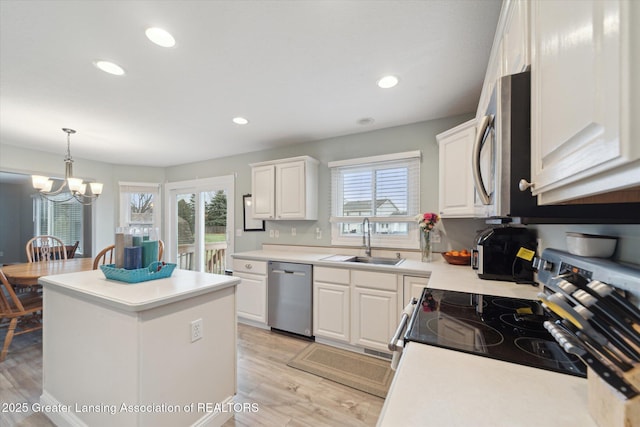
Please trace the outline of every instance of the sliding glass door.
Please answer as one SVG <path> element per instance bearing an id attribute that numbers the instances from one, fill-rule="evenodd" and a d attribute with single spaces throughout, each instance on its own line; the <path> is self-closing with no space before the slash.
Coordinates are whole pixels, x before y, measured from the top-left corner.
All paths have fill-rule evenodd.
<path id="1" fill-rule="evenodd" d="M 168 214 L 166 251 L 168 259 L 178 264 L 179 268 L 197 271 L 222 274 L 230 263 L 230 255 L 233 251 L 233 217 L 234 182 L 231 176 L 166 184 L 169 216 Z"/>

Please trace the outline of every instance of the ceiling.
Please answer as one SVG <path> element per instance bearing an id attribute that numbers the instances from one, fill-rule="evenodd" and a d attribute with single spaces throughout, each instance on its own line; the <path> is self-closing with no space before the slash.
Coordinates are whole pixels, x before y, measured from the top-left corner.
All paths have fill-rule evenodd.
<path id="1" fill-rule="evenodd" d="M 69 1 L 1 0 L 0 5 L 0 143 L 62 154 L 66 151 L 66 136 L 60 128 L 69 127 L 78 130 L 71 138 L 72 156 L 123 165 L 169 166 L 434 119 L 475 111 L 486 69 L 501 4 L 501 0 L 343 1 Z M 168 30 L 178 42 L 174 48 L 161 48 L 145 38 L 145 29 L 154 26 Z M 95 68 L 94 61 L 110 60 L 125 68 L 125 76 L 113 76 Z M 375 82 L 386 74 L 395 74 L 400 82 L 394 89 L 380 89 Z M 249 124 L 241 126 L 230 121 L 237 116 L 247 117 Z"/>

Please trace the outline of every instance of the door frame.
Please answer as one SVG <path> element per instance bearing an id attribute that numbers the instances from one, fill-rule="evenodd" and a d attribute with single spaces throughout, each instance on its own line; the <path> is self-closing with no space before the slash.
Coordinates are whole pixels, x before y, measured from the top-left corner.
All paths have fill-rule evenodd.
<path id="1" fill-rule="evenodd" d="M 228 246 L 225 256 L 226 265 L 231 266 L 231 255 L 234 251 L 234 239 L 235 175 L 226 175 L 224 176 L 198 179 L 182 181 L 178 181 L 165 184 L 164 211 L 165 223 L 164 227 L 165 247 L 165 258 L 171 262 L 176 262 L 177 258 L 175 241 L 177 234 L 177 206 L 174 195 L 179 192 L 184 193 L 191 192 L 195 193 L 223 189 L 227 192 L 227 242 Z M 199 256 L 196 262 L 196 271 L 203 271 L 203 266 Z M 195 231 L 198 235 L 204 222 L 199 220 Z M 204 242 L 200 242 L 201 249 L 197 253 L 201 253 L 204 247 Z M 196 208 L 196 219 L 198 217 Z"/>

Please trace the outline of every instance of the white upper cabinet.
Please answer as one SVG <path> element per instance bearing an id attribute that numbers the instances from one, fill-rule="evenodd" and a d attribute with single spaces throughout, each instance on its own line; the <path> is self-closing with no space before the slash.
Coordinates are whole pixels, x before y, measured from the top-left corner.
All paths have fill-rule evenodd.
<path id="1" fill-rule="evenodd" d="M 252 170 L 252 198 L 254 205 L 254 218 L 269 220 L 317 220 L 318 170 L 318 161 L 308 156 L 302 156 L 293 158 L 251 164 Z"/>
<path id="2" fill-rule="evenodd" d="M 503 9 L 504 19 L 504 25 L 501 40 L 502 40 L 501 51 L 502 49 L 501 61 L 502 69 L 501 76 L 516 74 L 525 71 L 530 64 L 529 49 L 529 29 L 528 2 L 525 0 L 512 0 L 504 3 Z"/>
<path id="3" fill-rule="evenodd" d="M 473 119 L 436 136 L 439 146 L 439 214 L 444 217 L 474 217 L 474 189 L 471 164 L 472 152 L 476 129 L 476 120 Z"/>
<path id="4" fill-rule="evenodd" d="M 564 1 L 531 1 L 532 115 L 532 193 L 538 195 L 538 204 L 551 204 L 640 185 L 640 130 L 638 109 L 640 100 L 639 80 L 640 70 L 638 48 L 640 44 L 640 32 L 637 28 L 640 17 L 640 4 L 632 1 Z"/>
<path id="5" fill-rule="evenodd" d="M 275 216 L 275 165 L 265 165 L 261 166 L 252 167 L 252 197 L 254 218 L 267 219 L 273 219 Z"/>
<path id="6" fill-rule="evenodd" d="M 476 115 L 476 119 L 480 120 L 486 113 L 494 87 L 500 77 L 525 71 L 530 64 L 529 33 L 529 2 L 525 0 L 504 0 L 502 7 L 487 68 Z"/>

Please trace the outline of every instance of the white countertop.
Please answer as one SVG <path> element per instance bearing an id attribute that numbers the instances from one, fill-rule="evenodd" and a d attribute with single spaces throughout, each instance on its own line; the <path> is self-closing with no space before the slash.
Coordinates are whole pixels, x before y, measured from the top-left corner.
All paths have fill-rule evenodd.
<path id="1" fill-rule="evenodd" d="M 409 343 L 403 354 L 378 422 L 379 427 L 416 426 L 459 427 L 527 427 L 531 426 L 560 427 L 596 427 L 595 423 L 589 415 L 587 408 L 587 379 L 417 343 Z M 427 263 L 408 259 L 397 266 L 374 265 L 322 260 L 331 255 L 340 254 L 339 248 L 335 253 L 314 253 L 302 251 L 282 251 L 269 249 L 235 254 L 235 258 L 252 260 L 296 262 L 341 268 L 354 268 L 430 277 L 428 287 L 441 289 L 529 299 L 535 299 L 540 287 L 480 279 L 469 266 L 448 265 L 439 254 L 434 254 L 434 261 Z"/>
<path id="2" fill-rule="evenodd" d="M 587 388 L 586 379 L 464 353 L 416 343 L 409 343 L 403 354 L 378 422 L 378 427 L 416 426 L 459 427 L 530 427 L 596 427 L 595 423 L 587 411 Z"/>
<path id="3" fill-rule="evenodd" d="M 46 288 L 53 288 L 83 298 L 114 307 L 121 310 L 135 312 L 149 309 L 237 285 L 241 281 L 235 277 L 175 269 L 171 277 L 132 284 L 106 279 L 102 271 L 96 270 L 41 277 L 38 282 Z"/>
<path id="4" fill-rule="evenodd" d="M 424 262 L 408 259 L 396 266 L 367 264 L 350 262 L 328 261 L 323 259 L 341 253 L 338 249 L 336 253 L 320 253 L 300 251 L 279 250 L 257 250 L 233 254 L 234 258 L 251 260 L 292 262 L 313 264 L 319 266 L 356 269 L 364 269 L 372 271 L 391 272 L 399 274 L 424 276 L 429 277 L 429 287 L 439 289 L 470 292 L 491 295 L 528 299 L 535 299 L 541 288 L 528 285 L 517 285 L 511 282 L 478 279 L 475 271 L 469 266 L 450 265 L 443 259 L 439 253 L 433 253 L 433 262 Z"/>

